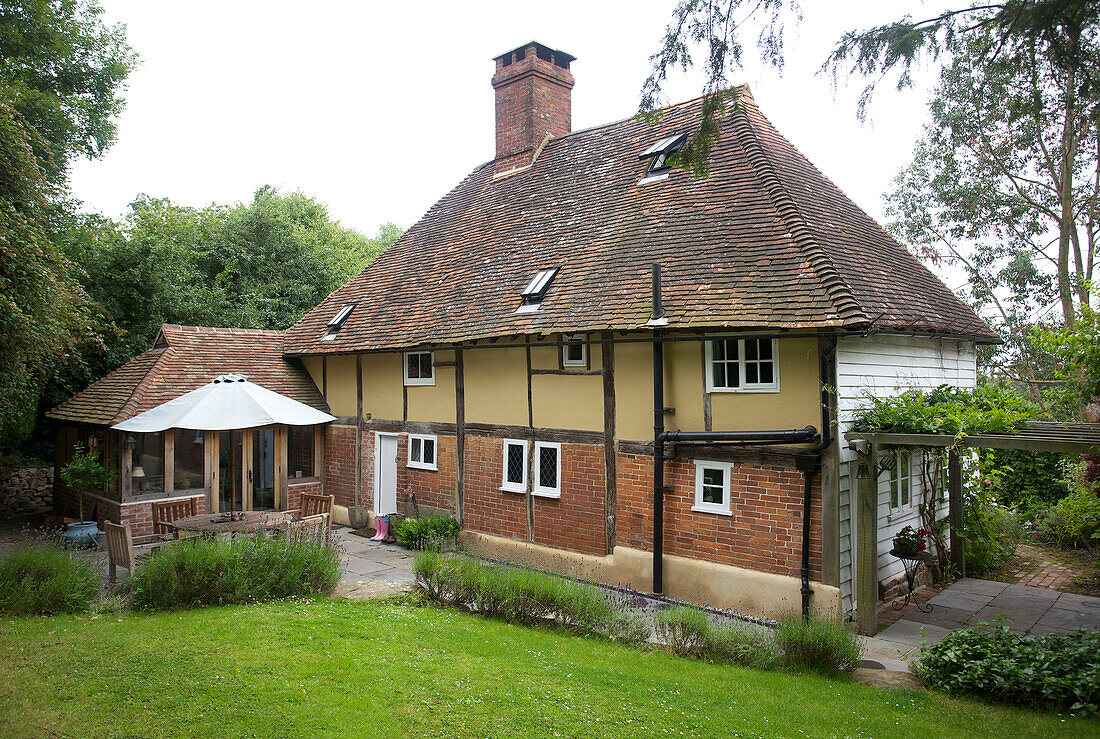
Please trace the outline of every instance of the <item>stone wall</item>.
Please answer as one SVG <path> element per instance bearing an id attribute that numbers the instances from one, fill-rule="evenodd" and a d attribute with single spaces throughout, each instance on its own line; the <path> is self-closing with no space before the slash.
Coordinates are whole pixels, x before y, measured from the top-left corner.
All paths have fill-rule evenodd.
<path id="1" fill-rule="evenodd" d="M 53 467 L 16 467 L 0 469 L 0 518 L 6 519 L 49 511 L 53 509 Z"/>

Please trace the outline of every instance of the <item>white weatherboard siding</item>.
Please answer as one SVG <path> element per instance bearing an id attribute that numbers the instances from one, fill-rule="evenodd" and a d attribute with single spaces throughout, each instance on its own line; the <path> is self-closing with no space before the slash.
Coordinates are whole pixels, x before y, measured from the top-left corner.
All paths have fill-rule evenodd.
<path id="1" fill-rule="evenodd" d="M 846 337 L 838 341 L 836 357 L 838 404 L 840 427 L 840 462 L 838 480 L 840 504 L 840 584 L 845 612 L 852 612 L 855 606 L 853 588 L 853 564 L 855 560 L 849 462 L 856 457 L 843 440 L 843 433 L 849 429 L 854 412 L 869 394 L 879 397 L 893 396 L 913 387 L 928 389 L 944 384 L 971 389 L 976 385 L 976 356 L 973 342 L 925 337 L 875 335 L 866 338 Z M 913 492 L 913 503 L 906 508 L 890 510 L 890 476 L 885 472 L 879 480 L 878 552 L 879 582 L 890 580 L 902 574 L 901 563 L 888 555 L 894 533 L 906 525 L 920 526 L 916 503 L 919 499 L 920 485 Z M 914 455 L 914 462 L 919 462 L 920 455 Z"/>

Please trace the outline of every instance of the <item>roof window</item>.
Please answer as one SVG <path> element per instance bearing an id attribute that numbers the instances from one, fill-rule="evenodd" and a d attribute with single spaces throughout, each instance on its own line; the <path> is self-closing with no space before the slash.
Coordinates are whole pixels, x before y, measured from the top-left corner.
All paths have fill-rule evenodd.
<path id="1" fill-rule="evenodd" d="M 541 269 L 531 278 L 521 295 L 523 303 L 518 312 L 529 312 L 537 309 L 559 269 L 558 267 Z"/>
<path id="2" fill-rule="evenodd" d="M 328 341 L 333 340 L 358 303 L 345 303 L 327 324 L 327 329 L 325 333 L 321 338 L 322 341 Z"/>
<path id="3" fill-rule="evenodd" d="M 659 177 L 663 179 L 671 168 L 668 157 L 682 149 L 687 139 L 687 133 L 682 133 L 663 138 L 652 145 L 639 156 L 639 160 L 651 159 L 650 165 L 645 176 L 642 181 L 644 182 L 650 179 Z"/>

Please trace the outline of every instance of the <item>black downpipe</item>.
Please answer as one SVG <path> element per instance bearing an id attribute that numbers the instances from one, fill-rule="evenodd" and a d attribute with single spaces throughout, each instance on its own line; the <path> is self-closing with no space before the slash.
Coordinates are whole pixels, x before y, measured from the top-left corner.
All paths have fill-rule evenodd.
<path id="1" fill-rule="evenodd" d="M 819 364 L 819 375 L 821 387 L 822 426 L 821 441 L 809 450 L 807 454 L 796 457 L 796 468 L 804 473 L 803 523 L 800 572 L 801 584 L 801 604 L 803 620 L 809 621 L 810 600 L 814 592 L 809 584 L 809 555 L 813 475 L 820 466 L 822 452 L 832 444 L 832 407 L 828 382 L 830 377 L 829 364 L 835 352 L 837 340 L 833 335 L 826 351 L 822 352 Z"/>
<path id="2" fill-rule="evenodd" d="M 653 340 L 654 439 L 653 548 L 653 594 L 663 594 L 663 545 L 664 433 L 663 366 L 663 344 L 660 332 L 655 330 Z M 662 318 L 664 312 L 661 300 L 661 266 L 655 263 L 652 267 L 652 320 Z"/>

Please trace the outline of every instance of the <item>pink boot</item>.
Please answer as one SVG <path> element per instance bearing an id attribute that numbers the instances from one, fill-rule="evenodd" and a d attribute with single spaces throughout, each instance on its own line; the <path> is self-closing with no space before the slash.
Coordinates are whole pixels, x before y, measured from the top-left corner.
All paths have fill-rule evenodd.
<path id="1" fill-rule="evenodd" d="M 388 533 L 388 517 L 384 516 L 376 516 L 375 522 L 376 526 L 376 534 L 370 539 L 373 541 L 382 541 Z"/>

